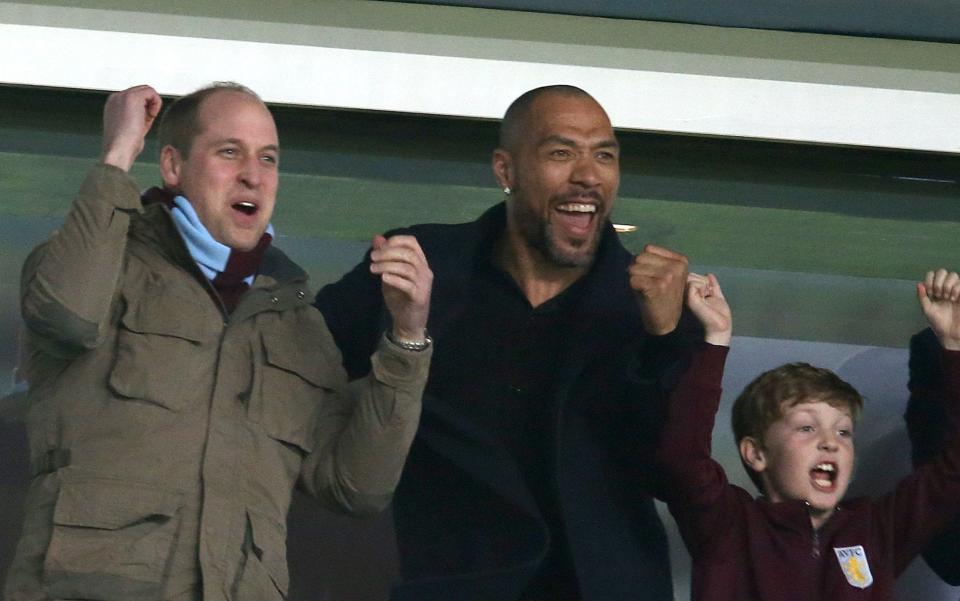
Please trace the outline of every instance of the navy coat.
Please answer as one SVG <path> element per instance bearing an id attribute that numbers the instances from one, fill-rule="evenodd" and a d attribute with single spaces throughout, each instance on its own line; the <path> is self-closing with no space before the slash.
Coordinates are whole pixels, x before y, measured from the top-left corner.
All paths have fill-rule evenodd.
<path id="1" fill-rule="evenodd" d="M 658 422 L 657 398 L 681 370 L 684 357 L 701 334 L 687 313 L 676 332 L 657 338 L 644 332 L 626 271 L 633 259 L 608 223 L 574 323 L 570 324 L 557 374 L 553 412 L 556 445 L 550 458 L 557 476 L 558 501 L 584 600 L 672 600 L 667 539 L 650 495 L 656 483 L 650 469 Z M 394 590 L 394 600 L 517 600 L 536 573 L 548 549 L 550 534 L 516 461 L 495 436 L 456 410 L 456 400 L 434 396 L 428 381 L 420 427 L 393 502 L 403 580 Z M 454 326 L 471 293 L 474 268 L 506 226 L 503 204 L 493 207 L 475 222 L 455 225 L 425 224 L 396 232 L 416 236 L 435 275 L 428 329 L 436 344 L 433 366 L 441 360 L 445 341 L 459 335 Z M 366 373 L 374 343 L 389 324 L 378 279 L 369 273 L 369 256 L 338 282 L 324 287 L 315 298 L 339 347 L 351 378 Z"/>

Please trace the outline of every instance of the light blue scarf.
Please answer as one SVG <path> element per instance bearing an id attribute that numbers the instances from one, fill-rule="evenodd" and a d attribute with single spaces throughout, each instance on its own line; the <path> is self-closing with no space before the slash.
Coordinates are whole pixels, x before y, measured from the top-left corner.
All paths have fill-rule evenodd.
<path id="1" fill-rule="evenodd" d="M 212 281 L 218 274 L 223 272 L 227 264 L 231 251 L 230 247 L 220 243 L 213 238 L 200 220 L 191 203 L 183 195 L 178 195 L 173 200 L 174 205 L 171 211 L 172 218 L 186 245 L 192 257 L 206 277 Z M 274 238 L 274 230 L 272 224 L 269 224 L 265 232 Z M 244 279 L 248 286 L 252 284 L 254 276 L 251 275 Z"/>

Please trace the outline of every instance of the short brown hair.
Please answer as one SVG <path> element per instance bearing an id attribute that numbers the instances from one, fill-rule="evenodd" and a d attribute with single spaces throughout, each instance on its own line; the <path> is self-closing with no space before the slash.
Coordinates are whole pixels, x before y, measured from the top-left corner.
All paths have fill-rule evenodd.
<path id="1" fill-rule="evenodd" d="M 168 145 L 176 149 L 184 158 L 188 157 L 195 137 L 201 133 L 197 115 L 200 107 L 205 99 L 214 94 L 221 91 L 231 91 L 244 93 L 263 103 L 260 97 L 250 89 L 238 83 L 228 82 L 215 82 L 180 98 L 173 102 L 166 110 L 162 116 L 158 128 L 158 139 L 161 150 Z"/>
<path id="2" fill-rule="evenodd" d="M 847 409 L 855 422 L 863 408 L 863 398 L 855 388 L 830 370 L 813 366 L 806 363 L 789 363 L 763 373 L 749 384 L 734 402 L 731 419 L 733 432 L 737 446 L 746 437 L 753 437 L 761 446 L 767 429 L 784 415 L 786 409 L 798 404 L 815 401 L 825 402 L 834 407 Z M 744 467 L 759 490 L 763 491 L 759 475 L 744 463 Z"/>

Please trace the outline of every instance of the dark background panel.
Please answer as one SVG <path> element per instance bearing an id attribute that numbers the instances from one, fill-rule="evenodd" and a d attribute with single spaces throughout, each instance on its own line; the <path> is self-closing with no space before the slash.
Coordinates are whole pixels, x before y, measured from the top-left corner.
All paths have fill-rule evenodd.
<path id="1" fill-rule="evenodd" d="M 662 21 L 731 27 L 750 28 L 948 42 L 960 42 L 960 4 L 952 0 L 803 0 L 728 0 L 721 2 L 705 2 L 696 0 L 399 0 L 411 3 L 506 9 L 587 16 Z"/>

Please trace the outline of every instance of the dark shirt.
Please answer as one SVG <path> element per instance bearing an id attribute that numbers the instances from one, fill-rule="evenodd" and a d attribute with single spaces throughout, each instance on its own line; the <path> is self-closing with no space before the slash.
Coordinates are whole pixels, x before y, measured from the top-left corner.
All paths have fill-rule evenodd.
<path id="1" fill-rule="evenodd" d="M 561 520 L 553 456 L 556 445 L 554 425 L 557 415 L 552 385 L 577 300 L 583 287 L 580 280 L 553 298 L 534 308 L 510 276 L 493 263 L 490 254 L 479 256 L 470 300 L 452 328 L 460 334 L 446 341 L 445 352 L 436 354 L 427 392 L 457 405 L 457 409 L 497 436 L 517 461 L 550 530 L 551 545 L 542 569 L 525 594 L 524 599 L 579 599 L 577 584 Z"/>

